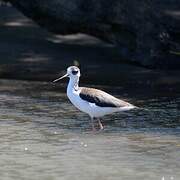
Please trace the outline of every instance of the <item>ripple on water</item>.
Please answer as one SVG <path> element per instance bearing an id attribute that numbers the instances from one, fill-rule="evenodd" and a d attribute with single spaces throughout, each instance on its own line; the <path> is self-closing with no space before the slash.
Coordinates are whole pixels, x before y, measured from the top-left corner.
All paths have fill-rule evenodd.
<path id="1" fill-rule="evenodd" d="M 162 178 L 170 180 L 172 177 L 176 180 L 180 180 L 180 147 L 179 106 L 180 98 L 158 97 L 149 99 L 142 97 L 138 100 L 135 98 L 130 100 L 147 109 L 139 111 L 133 111 L 121 114 L 114 114 L 110 116 L 106 116 L 103 121 L 106 129 L 102 132 L 92 133 L 90 129 L 89 118 L 84 114 L 76 110 L 67 100 L 65 94 L 62 94 L 52 87 L 51 89 L 48 83 L 30 82 L 17 81 L 19 82 L 3 81 L 0 88 L 0 138 L 0 170 L 2 179 L 11 179 L 16 180 L 23 179 L 36 179 L 40 180 L 49 179 L 89 179 L 136 180 L 134 179 L 143 180 L 161 180 Z M 38 92 L 36 87 L 40 87 Z"/>

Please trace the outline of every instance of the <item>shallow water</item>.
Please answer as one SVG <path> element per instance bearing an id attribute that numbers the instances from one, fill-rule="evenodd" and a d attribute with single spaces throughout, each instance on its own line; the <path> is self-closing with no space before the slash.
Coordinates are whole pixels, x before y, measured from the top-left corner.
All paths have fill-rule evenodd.
<path id="1" fill-rule="evenodd" d="M 88 116 L 80 112 L 73 107 L 66 98 L 65 89 L 61 84 L 55 85 L 44 82 L 13 81 L 1 80 L 0 85 L 0 169 L 1 179 L 6 180 L 12 179 L 17 180 L 31 179 L 36 180 L 57 180 L 61 179 L 66 180 L 72 179 L 77 180 L 97 180 L 101 179 L 106 180 L 180 180 L 180 140 L 180 93 L 163 91 L 160 89 L 152 89 L 150 93 L 140 89 L 135 92 L 130 88 L 114 87 L 112 92 L 111 87 L 97 87 L 112 93 L 118 97 L 122 97 L 132 103 L 144 108 L 144 110 L 132 111 L 125 114 L 118 113 L 104 117 L 104 122 L 105 130 L 100 132 L 92 133 Z"/>

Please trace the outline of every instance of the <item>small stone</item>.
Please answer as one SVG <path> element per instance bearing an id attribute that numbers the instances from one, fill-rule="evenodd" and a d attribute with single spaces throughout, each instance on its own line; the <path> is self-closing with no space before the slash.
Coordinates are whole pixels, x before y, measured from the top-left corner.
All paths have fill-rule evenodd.
<path id="1" fill-rule="evenodd" d="M 87 147 L 87 144 L 84 144 L 84 147 Z"/>

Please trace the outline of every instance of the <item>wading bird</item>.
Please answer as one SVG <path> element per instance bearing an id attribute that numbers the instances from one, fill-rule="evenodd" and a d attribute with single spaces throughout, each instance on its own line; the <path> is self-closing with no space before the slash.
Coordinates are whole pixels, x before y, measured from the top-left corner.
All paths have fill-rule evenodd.
<path id="1" fill-rule="evenodd" d="M 95 117 L 96 119 L 97 117 L 100 130 L 102 130 L 103 126 L 101 122 L 101 118 L 102 116 L 116 112 L 118 112 L 130 110 L 135 108 L 137 107 L 129 103 L 119 99 L 103 91 L 94 88 L 80 87 L 79 88 L 80 69 L 75 66 L 71 66 L 67 68 L 67 73 L 63 76 L 53 81 L 54 82 L 56 82 L 66 77 L 70 78 L 67 88 L 67 95 L 72 104 L 81 111 L 86 113 L 90 116 L 92 125 L 92 129 L 95 130 L 94 121 Z"/>

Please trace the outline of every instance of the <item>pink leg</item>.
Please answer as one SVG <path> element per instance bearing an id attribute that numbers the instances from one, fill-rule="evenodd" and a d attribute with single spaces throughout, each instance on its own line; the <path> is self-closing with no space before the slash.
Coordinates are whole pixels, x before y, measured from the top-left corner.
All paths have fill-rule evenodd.
<path id="1" fill-rule="evenodd" d="M 102 130 L 104 129 L 104 128 L 102 124 L 100 119 L 98 119 L 98 123 L 101 131 Z"/>
<path id="2" fill-rule="evenodd" d="M 93 132 L 94 131 L 96 131 L 94 124 L 94 119 L 95 118 L 91 117 L 91 123 Z"/>

